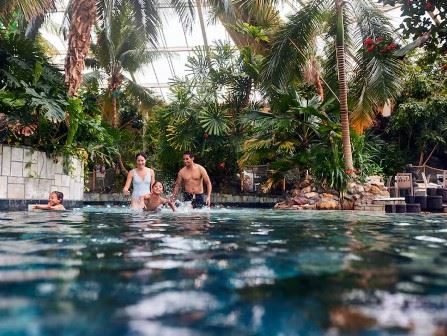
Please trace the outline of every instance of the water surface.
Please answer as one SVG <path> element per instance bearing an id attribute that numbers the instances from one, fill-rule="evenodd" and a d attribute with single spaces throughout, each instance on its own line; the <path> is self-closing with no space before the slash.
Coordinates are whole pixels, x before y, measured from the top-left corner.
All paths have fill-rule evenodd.
<path id="1" fill-rule="evenodd" d="M 447 335 L 447 215 L 400 215 L 346 212 L 296 212 L 250 209 L 215 209 L 211 211 L 155 214 L 132 212 L 114 208 L 86 208 L 69 212 L 0 212 L 0 335 L 343 335 Z"/>

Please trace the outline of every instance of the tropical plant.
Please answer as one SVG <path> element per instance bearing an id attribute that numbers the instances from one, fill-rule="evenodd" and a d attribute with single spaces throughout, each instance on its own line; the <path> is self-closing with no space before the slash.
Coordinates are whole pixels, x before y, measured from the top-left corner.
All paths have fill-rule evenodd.
<path id="1" fill-rule="evenodd" d="M 59 123 L 64 120 L 68 104 L 62 77 L 57 68 L 50 65 L 39 46 L 33 41 L 16 34 L 5 36 L 0 34 L 0 57 L 3 61 L 0 65 L 0 109 L 5 116 L 6 124 L 9 132 L 6 141 L 28 144 L 45 147 L 45 140 L 48 135 L 54 138 L 53 144 L 59 138 Z"/>
<path id="2" fill-rule="evenodd" d="M 112 41 L 111 33 L 114 9 L 126 4 L 130 6 L 134 17 L 139 26 L 141 26 L 145 34 L 146 39 L 154 46 L 157 45 L 159 29 L 161 21 L 158 9 L 160 9 L 159 0 L 147 0 L 143 1 L 129 0 L 123 0 L 119 1 L 111 0 L 71 0 L 68 9 L 70 24 L 67 55 L 65 64 L 66 80 L 69 95 L 75 94 L 82 82 L 82 71 L 84 68 L 84 62 L 91 43 L 91 31 L 95 22 L 103 29 L 108 40 Z M 178 15 L 183 24 L 188 25 L 192 17 L 192 4 L 191 0 L 183 1 L 171 0 L 170 3 Z"/>
<path id="3" fill-rule="evenodd" d="M 447 97 L 434 97 L 429 98 L 425 101 L 418 101 L 408 102 L 401 104 L 390 120 L 390 131 L 399 137 L 401 144 L 407 147 L 407 149 L 415 148 L 419 158 L 412 158 L 419 165 L 426 165 L 436 150 L 441 150 L 447 148 L 447 117 Z"/>
<path id="4" fill-rule="evenodd" d="M 438 164 L 435 166 L 441 166 L 446 161 L 445 152 L 447 148 L 446 139 L 447 134 L 446 103 L 447 91 L 444 65 L 446 61 L 446 55 L 440 55 L 434 59 L 430 53 L 424 53 L 411 59 L 411 64 L 407 66 L 406 78 L 402 92 L 397 101 L 395 111 L 391 116 L 382 136 L 390 146 L 395 145 L 404 155 L 400 155 L 407 161 L 419 165 L 424 164 L 437 157 Z"/>
<path id="5" fill-rule="evenodd" d="M 398 7 L 402 13 L 401 16 L 405 17 L 400 27 L 403 31 L 403 38 L 412 38 L 413 41 L 406 47 L 404 51 L 413 49 L 416 47 L 424 47 L 433 56 L 440 54 L 445 54 L 447 51 L 447 31 L 445 28 L 445 23 L 447 19 L 447 3 L 443 0 L 414 1 L 412 0 L 378 0 L 384 4 Z"/>
<path id="6" fill-rule="evenodd" d="M 34 18 L 55 9 L 56 0 L 0 0 L 0 22 L 7 24 L 19 18 L 23 18 L 26 22 L 30 22 Z"/>
<path id="7" fill-rule="evenodd" d="M 201 163 L 205 165 L 216 183 L 234 176 L 238 169 L 237 161 L 241 153 L 241 146 L 244 134 L 239 117 L 249 105 L 250 94 L 256 80 L 248 74 L 257 72 L 255 63 L 250 63 L 250 67 L 245 63 L 254 59 L 247 53 L 243 56 L 232 46 L 218 42 L 208 53 L 203 49 L 196 49 L 193 56 L 188 58 L 187 69 L 187 76 L 182 79 L 176 79 L 171 86 L 171 103 L 157 112 L 159 128 L 166 131 L 161 133 L 158 143 L 161 147 L 159 161 L 164 171 L 178 167 L 182 151 L 191 150 L 199 156 Z"/>
<path id="8" fill-rule="evenodd" d="M 50 64 L 36 41 L 25 38 L 17 33 L 0 37 L 0 100 L 0 130 L 1 142 L 17 145 L 24 145 L 47 152 L 49 154 L 63 154 L 76 155 L 86 162 L 90 160 L 110 162 L 117 152 L 117 146 L 107 129 L 103 127 L 99 109 L 91 89 L 88 94 L 83 92 L 80 98 L 67 96 L 62 75 L 59 70 Z M 69 129 L 64 121 L 67 113 L 71 114 L 71 120 Z"/>
<path id="9" fill-rule="evenodd" d="M 277 1 L 273 0 L 267 0 L 259 1 L 255 0 L 245 1 L 209 0 L 207 2 L 211 8 L 214 20 L 218 18 L 223 23 L 232 39 L 239 48 L 249 47 L 253 53 L 260 54 L 264 54 L 269 50 L 270 44 L 270 37 L 274 32 L 280 26 L 281 22 L 280 14 L 276 7 Z"/>
<path id="10" fill-rule="evenodd" d="M 273 38 L 271 52 L 266 60 L 265 82 L 285 86 L 301 78 L 302 68 L 310 59 L 314 59 L 318 40 L 326 44 L 322 78 L 326 88 L 331 94 L 324 96 L 338 99 L 340 106 L 340 115 L 343 137 L 343 152 L 346 169 L 353 170 L 352 152 L 350 138 L 349 107 L 351 107 L 353 126 L 360 131 L 371 123 L 375 109 L 395 98 L 399 90 L 399 79 L 402 71 L 399 61 L 389 53 L 379 55 L 369 52 L 363 43 L 368 38 L 392 41 L 394 37 L 392 26 L 389 21 L 373 2 L 368 0 L 346 1 L 313 0 L 305 4 L 299 12 L 289 18 L 288 22 L 281 28 Z M 352 83 L 350 99 L 348 101 L 348 82 Z"/>
<path id="11" fill-rule="evenodd" d="M 136 98 L 140 106 L 146 110 L 151 108 L 157 101 L 151 92 L 135 82 L 134 73 L 143 65 L 152 60 L 160 54 L 155 51 L 152 51 L 147 48 L 147 42 L 142 26 L 138 26 L 138 22 L 134 18 L 132 9 L 129 4 L 125 3 L 112 9 L 112 25 L 108 36 L 105 29 L 100 29 L 97 34 L 97 40 L 96 44 L 92 45 L 92 53 L 95 58 L 87 59 L 87 64 L 96 70 L 86 75 L 86 81 L 93 80 L 101 81 L 102 77 L 107 79 L 107 88 L 103 100 L 103 112 L 106 120 L 115 128 L 119 126 L 118 105 L 118 100 L 125 88 L 127 94 Z M 130 73 L 130 78 L 126 77 L 125 73 Z"/>
<path id="12" fill-rule="evenodd" d="M 341 140 L 339 121 L 331 118 L 327 112 L 332 109 L 331 102 L 322 105 L 318 96 L 314 95 L 308 98 L 289 87 L 288 90 L 270 88 L 270 105 L 266 112 L 264 107 L 255 109 L 242 117 L 242 121 L 245 126 L 247 139 L 244 143 L 243 154 L 240 160 L 241 165 L 250 165 L 269 164 L 271 175 L 263 185 L 263 190 L 268 190 L 298 168 L 301 172 L 309 169 L 323 187 L 341 190 L 345 187 L 348 175 L 345 171 L 340 150 Z"/>

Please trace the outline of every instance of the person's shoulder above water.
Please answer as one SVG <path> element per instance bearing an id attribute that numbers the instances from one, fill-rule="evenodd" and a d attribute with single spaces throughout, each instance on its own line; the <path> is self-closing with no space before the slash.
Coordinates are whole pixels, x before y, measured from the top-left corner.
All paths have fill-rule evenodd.
<path id="1" fill-rule="evenodd" d="M 156 211 L 160 209 L 163 205 L 167 204 L 171 207 L 172 211 L 176 210 L 175 206 L 171 200 L 169 200 L 161 196 L 164 190 L 163 184 L 159 181 L 155 181 L 153 185 L 153 189 L 150 195 L 146 196 L 145 197 L 145 210 L 150 211 Z"/>
<path id="2" fill-rule="evenodd" d="M 40 205 L 40 204 L 32 206 L 32 209 L 49 210 L 55 210 L 59 211 L 62 210 L 66 210 L 62 203 L 63 203 L 63 198 L 64 196 L 62 192 L 56 191 L 52 191 L 49 196 L 49 200 L 47 204 L 44 204 Z"/>

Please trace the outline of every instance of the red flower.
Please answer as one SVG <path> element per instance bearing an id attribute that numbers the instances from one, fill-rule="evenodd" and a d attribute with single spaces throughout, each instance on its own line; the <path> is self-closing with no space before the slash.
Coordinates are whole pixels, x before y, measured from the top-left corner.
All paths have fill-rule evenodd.
<path id="1" fill-rule="evenodd" d="M 375 49 L 375 45 L 371 45 L 371 46 L 367 48 L 368 53 L 369 52 L 371 52 Z"/>
<path id="2" fill-rule="evenodd" d="M 387 44 L 389 45 L 385 48 L 389 51 L 391 51 L 397 48 L 397 45 L 396 44 L 392 42 L 393 43 Z"/>
<path id="3" fill-rule="evenodd" d="M 379 43 L 383 41 L 385 39 L 382 37 L 378 37 L 375 39 L 375 43 Z"/>
<path id="4" fill-rule="evenodd" d="M 374 42 L 372 38 L 369 37 L 365 39 L 363 43 L 365 46 L 369 46 L 373 44 Z"/>
<path id="5" fill-rule="evenodd" d="M 434 8 L 433 4 L 429 3 L 431 2 L 426 2 L 424 7 L 426 11 L 427 10 L 428 11 L 432 11 Z"/>

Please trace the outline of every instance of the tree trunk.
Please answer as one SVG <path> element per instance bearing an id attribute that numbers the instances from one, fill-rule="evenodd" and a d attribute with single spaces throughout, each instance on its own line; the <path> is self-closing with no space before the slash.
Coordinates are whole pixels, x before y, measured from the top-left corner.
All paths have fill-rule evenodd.
<path id="1" fill-rule="evenodd" d="M 422 147 L 421 152 L 419 157 L 418 166 L 421 166 L 423 164 L 424 160 L 424 147 Z"/>
<path id="2" fill-rule="evenodd" d="M 85 63 L 84 61 L 89 49 L 91 41 L 91 31 L 96 19 L 96 0 L 75 0 L 73 4 L 69 34 L 66 60 L 65 61 L 65 82 L 67 86 L 69 96 L 74 96 L 80 87 L 82 80 L 82 73 Z"/>
<path id="3" fill-rule="evenodd" d="M 432 150 L 425 161 L 424 161 L 422 165 L 425 166 L 433 155 L 436 150 L 438 146 L 438 144 L 436 144 L 433 148 Z"/>
<path id="4" fill-rule="evenodd" d="M 347 93 L 348 89 L 347 86 L 345 64 L 344 37 L 343 11 L 342 4 L 342 0 L 336 0 L 337 22 L 336 51 L 337 63 L 337 67 L 339 83 L 340 118 L 341 119 L 342 133 L 343 153 L 344 157 L 345 169 L 353 171 L 354 167 L 353 166 L 352 153 L 350 137 L 349 110 L 348 112 Z"/>
<path id="5" fill-rule="evenodd" d="M 111 96 L 112 117 L 112 126 L 113 128 L 117 128 L 118 126 L 118 122 L 117 103 L 117 99 L 114 91 L 112 91 Z"/>
<path id="6" fill-rule="evenodd" d="M 127 176 L 128 172 L 128 171 L 125 167 L 122 161 L 122 158 L 120 154 L 118 153 L 116 157 L 116 164 L 117 164 L 121 174 L 125 177 Z"/>

